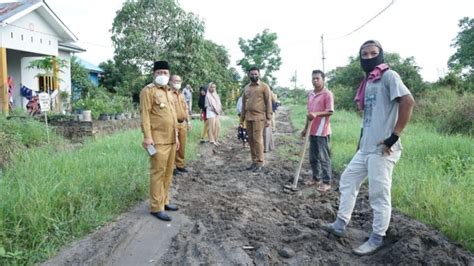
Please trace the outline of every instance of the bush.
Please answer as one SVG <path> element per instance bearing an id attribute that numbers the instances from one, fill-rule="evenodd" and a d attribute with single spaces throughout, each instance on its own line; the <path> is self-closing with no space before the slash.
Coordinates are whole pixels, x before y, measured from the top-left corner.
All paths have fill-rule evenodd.
<path id="1" fill-rule="evenodd" d="M 339 110 L 341 109 L 349 111 L 357 111 L 357 106 L 355 102 L 354 103 L 354 98 L 356 93 L 355 89 L 345 86 L 340 85 L 336 85 L 332 87 L 331 86 L 330 90 L 333 94 L 334 98 L 334 102 L 335 108 Z"/>
<path id="2" fill-rule="evenodd" d="M 47 137 L 46 128 L 44 124 L 35 120 L 31 117 L 24 114 L 23 115 L 17 114 L 19 115 L 12 116 L 7 119 L 7 117 L 0 115 L 0 169 L 8 165 L 16 153 L 23 151 L 25 147 L 32 147 L 45 145 L 47 142 Z M 52 129 L 49 129 L 50 142 L 58 144 L 62 142 L 62 138 L 55 134 Z"/>
<path id="3" fill-rule="evenodd" d="M 420 98 L 415 108 L 414 119 L 417 121 L 427 122 L 433 125 L 439 132 L 449 134 L 460 133 L 472 136 L 473 134 L 474 112 L 474 94 L 465 92 L 463 93 L 458 93 L 445 87 L 439 87 L 426 91 Z"/>

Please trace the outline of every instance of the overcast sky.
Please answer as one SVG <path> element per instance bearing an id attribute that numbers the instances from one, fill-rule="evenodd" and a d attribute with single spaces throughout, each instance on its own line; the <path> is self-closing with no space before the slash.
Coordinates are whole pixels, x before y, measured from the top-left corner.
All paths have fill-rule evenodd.
<path id="1" fill-rule="evenodd" d="M 310 78 L 312 69 L 322 69 L 322 58 L 321 35 L 324 34 L 325 62 L 325 72 L 348 63 L 348 57 L 357 54 L 359 46 L 368 39 L 375 39 L 380 41 L 385 51 L 398 53 L 403 57 L 413 56 L 421 70 L 422 77 L 427 81 L 435 81 L 447 72 L 447 60 L 455 51 L 451 45 L 459 30 L 458 23 L 463 16 L 474 17 L 474 0 L 442 0 L 438 1 L 420 0 L 397 0 L 385 11 L 367 25 L 346 37 L 340 38 L 362 25 L 391 3 L 391 0 L 360 0 L 354 1 L 332 0 L 328 1 L 298 0 L 287 1 L 259 0 L 220 1 L 214 0 L 177 0 L 181 7 L 187 11 L 197 14 L 206 24 L 206 38 L 226 47 L 231 57 L 232 66 L 243 56 L 238 46 L 238 38 L 250 39 L 267 28 L 278 35 L 277 42 L 281 49 L 282 65 L 276 76 L 280 85 L 291 86 L 290 78 L 297 72 L 299 86 L 312 87 Z M 59 0 L 45 0 L 51 8 L 79 39 L 79 44 L 88 51 L 78 55 L 91 63 L 97 64 L 113 57 L 110 29 L 117 10 L 121 8 L 123 0 L 98 1 L 94 0 L 68 1 Z"/>

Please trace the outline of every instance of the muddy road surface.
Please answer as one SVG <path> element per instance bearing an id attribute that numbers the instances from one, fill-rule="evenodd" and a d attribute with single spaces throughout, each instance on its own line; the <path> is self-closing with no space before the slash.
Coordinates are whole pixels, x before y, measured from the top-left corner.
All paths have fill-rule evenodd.
<path id="1" fill-rule="evenodd" d="M 298 163 L 297 161 L 303 141 L 296 141 L 291 137 L 295 133 L 288 118 L 288 110 L 282 108 L 278 110 L 277 132 L 274 137 L 277 150 L 266 153 L 266 163 L 263 172 L 257 174 L 244 170 L 250 163 L 250 151 L 237 142 L 236 130 L 230 129 L 228 136 L 222 137 L 222 145 L 217 148 L 202 143 L 198 160 L 189 165 L 190 173 L 177 175 L 174 179 L 171 192 L 173 201 L 182 208 L 176 213 L 171 213 L 173 221 L 167 224 L 148 215 L 146 203 L 142 203 L 113 222 L 82 240 L 68 246 L 44 265 L 166 265 L 170 264 L 185 265 L 269 265 L 278 264 L 301 265 L 332 264 L 397 264 L 474 265 L 473 255 L 450 241 L 440 233 L 425 225 L 394 211 L 384 247 L 373 255 L 359 257 L 350 251 L 365 241 L 371 229 L 372 212 L 368 202 L 367 188 L 362 188 L 348 230 L 347 236 L 343 238 L 334 237 L 319 228 L 320 223 L 331 222 L 335 219 L 338 204 L 337 177 L 334 181 L 331 192 L 321 193 L 313 187 L 305 187 L 301 182 L 311 176 L 307 159 L 304 164 L 298 191 L 289 193 L 282 187 L 291 182 Z"/>

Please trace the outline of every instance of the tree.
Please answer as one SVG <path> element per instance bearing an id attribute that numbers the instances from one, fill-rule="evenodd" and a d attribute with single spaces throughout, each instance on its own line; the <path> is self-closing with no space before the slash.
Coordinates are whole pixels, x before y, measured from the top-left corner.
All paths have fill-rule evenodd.
<path id="1" fill-rule="evenodd" d="M 458 50 L 451 56 L 448 62 L 449 68 L 456 68 L 458 67 L 463 68 L 467 68 L 471 73 L 474 69 L 474 20 L 467 17 L 465 17 L 459 21 L 459 26 L 461 30 L 456 37 L 452 46 Z"/>
<path id="2" fill-rule="evenodd" d="M 100 65 L 105 71 L 102 83 L 111 91 L 115 91 L 121 94 L 132 94 L 136 100 L 140 90 L 151 81 L 152 62 L 158 59 L 169 60 L 171 67 L 171 73 L 182 75 L 184 83 L 188 83 L 195 87 L 200 86 L 212 80 L 217 83 L 221 96 L 226 94 L 225 90 L 234 86 L 234 74 L 229 68 L 230 62 L 228 52 L 224 47 L 204 39 L 204 22 L 194 15 L 181 9 L 175 0 L 137 0 L 139 1 L 126 1 L 114 20 L 112 31 L 116 54 L 113 62 L 109 61 Z"/>
<path id="3" fill-rule="evenodd" d="M 137 1 L 127 1 L 123 4 L 122 9 L 118 11 L 113 23 L 112 30 L 112 38 L 115 48 L 115 61 L 120 64 L 128 64 L 135 65 L 144 73 L 150 71 L 154 60 L 162 58 L 165 52 L 169 52 L 172 45 L 182 45 L 197 39 L 201 39 L 204 31 L 204 23 L 191 13 L 187 13 L 179 7 L 175 0 L 139 0 Z M 174 50 L 175 53 L 183 53 L 187 51 Z"/>
<path id="4" fill-rule="evenodd" d="M 73 56 L 71 59 L 71 82 L 72 86 L 71 91 L 72 101 L 74 102 L 82 98 L 87 96 L 88 94 L 94 87 L 92 83 L 89 78 L 89 74 L 85 68 L 79 63 L 77 57 Z"/>
<path id="5" fill-rule="evenodd" d="M 455 84 L 457 85 L 451 87 L 457 90 L 474 92 L 474 19 L 470 19 L 469 17 L 464 17 L 459 22 L 460 31 L 451 46 L 457 49 L 454 55 L 451 56 L 448 62 L 448 65 L 450 69 L 450 73 L 443 79 L 440 82 L 448 85 Z"/>
<path id="6" fill-rule="evenodd" d="M 272 86 L 276 84 L 276 79 L 273 75 L 274 72 L 279 70 L 281 65 L 280 48 L 276 42 L 278 34 L 270 32 L 267 28 L 261 34 L 257 34 L 253 39 L 245 40 L 239 37 L 239 45 L 241 50 L 244 54 L 244 57 L 236 62 L 241 67 L 245 74 L 251 66 L 257 66 L 264 74 L 261 78 Z"/>
<path id="7" fill-rule="evenodd" d="M 418 95 L 425 90 L 426 86 L 419 73 L 420 67 L 417 66 L 413 57 L 409 57 L 404 59 L 400 57 L 400 55 L 396 53 L 392 53 L 384 52 L 385 61 L 390 67 L 392 69 L 399 73 L 403 81 L 412 92 L 413 94 Z M 350 88 L 355 92 L 359 85 L 365 74 L 360 66 L 360 61 L 358 55 L 357 57 L 351 56 L 349 59 L 349 64 L 343 67 L 339 67 L 333 70 L 328 73 L 328 86 L 332 87 L 336 85 L 342 86 Z"/>

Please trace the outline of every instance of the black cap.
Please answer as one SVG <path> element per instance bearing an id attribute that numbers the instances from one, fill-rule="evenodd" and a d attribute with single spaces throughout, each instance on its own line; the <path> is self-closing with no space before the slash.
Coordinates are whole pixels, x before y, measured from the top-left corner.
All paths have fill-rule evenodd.
<path id="1" fill-rule="evenodd" d="M 153 71 L 165 69 L 169 70 L 170 69 L 169 65 L 167 61 L 158 61 L 154 62 L 154 64 Z"/>

